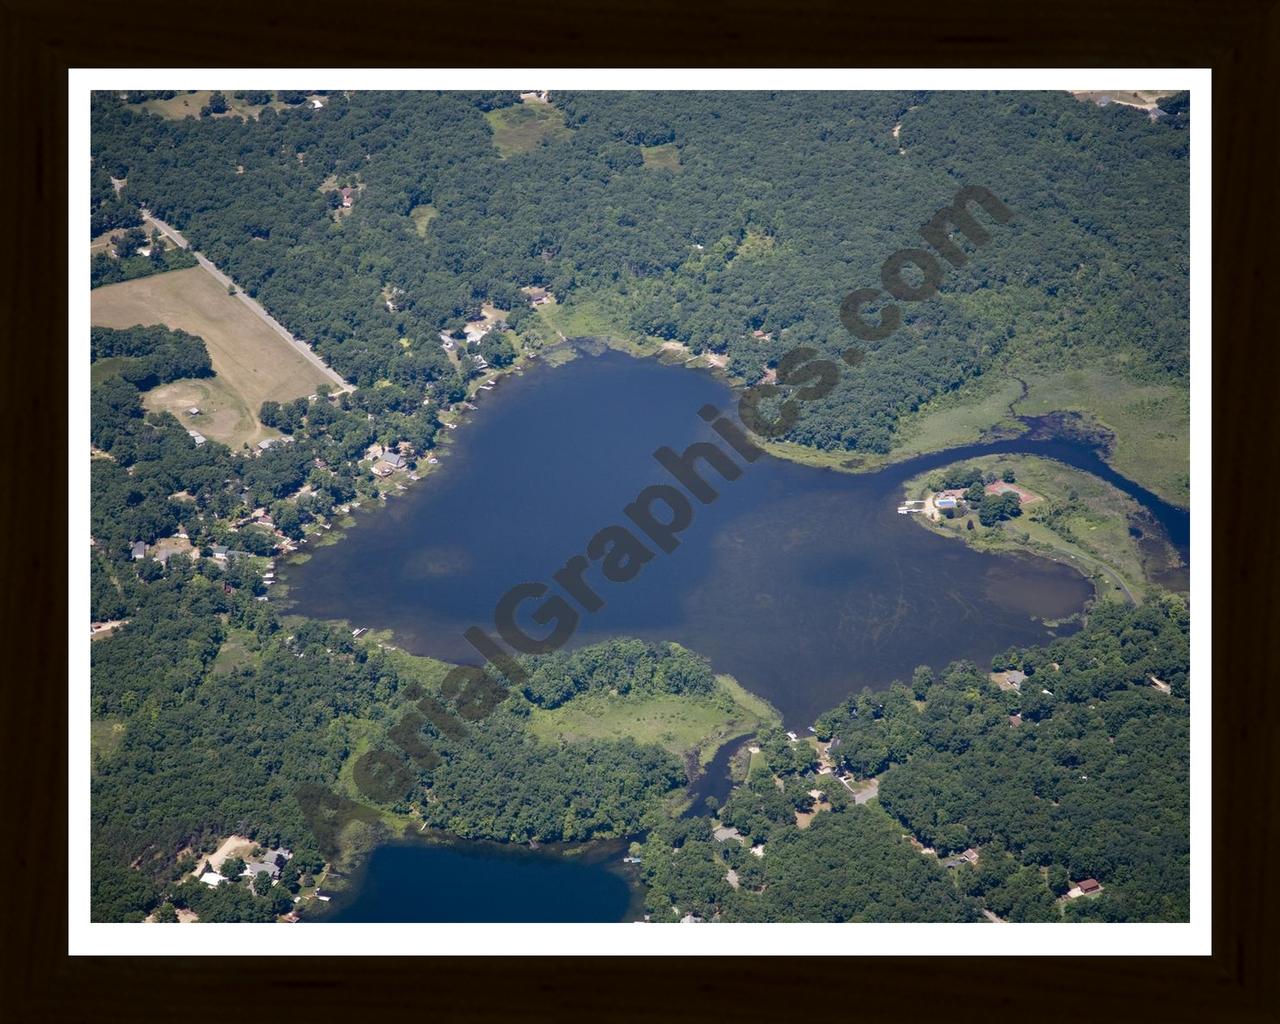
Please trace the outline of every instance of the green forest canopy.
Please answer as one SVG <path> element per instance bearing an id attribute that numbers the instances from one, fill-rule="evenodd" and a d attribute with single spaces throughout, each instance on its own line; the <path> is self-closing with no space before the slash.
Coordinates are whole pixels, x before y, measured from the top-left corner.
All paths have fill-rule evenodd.
<path id="1" fill-rule="evenodd" d="M 786 350 L 804 342 L 833 353 L 849 344 L 837 310 L 848 290 L 875 282 L 883 259 L 919 242 L 918 229 L 965 184 L 985 185 L 1017 213 L 963 268 L 949 270 L 940 296 L 908 308 L 906 327 L 883 341 L 794 427 L 789 439 L 820 447 L 886 452 L 899 416 L 999 366 L 1012 349 L 1051 366 L 1102 354 L 1124 357 L 1131 373 L 1146 379 L 1185 381 L 1188 365 L 1188 134 L 1180 117 L 1152 124 L 1145 113 L 1115 104 L 1101 109 L 1059 93 L 556 93 L 569 132 L 504 159 L 495 148 L 485 112 L 515 102 L 514 94 L 360 92 L 331 95 L 323 108 L 264 109 L 258 119 L 161 119 L 106 93 L 93 99 L 95 216 L 119 210 L 108 174 L 128 178 L 122 196 L 174 223 L 251 294 L 360 386 L 388 379 L 420 393 L 449 370 L 434 339 L 441 327 L 456 327 L 486 300 L 511 311 L 515 330 L 528 315 L 518 288 L 543 285 L 564 301 L 607 294 L 625 329 L 731 355 L 731 369 L 750 381 Z M 643 148 L 675 146 L 682 171 L 645 165 Z M 333 218 L 333 187 L 358 185 L 350 216 Z M 421 238 L 410 213 L 427 204 L 439 213 Z M 401 290 L 393 311 L 382 297 L 387 286 Z"/>

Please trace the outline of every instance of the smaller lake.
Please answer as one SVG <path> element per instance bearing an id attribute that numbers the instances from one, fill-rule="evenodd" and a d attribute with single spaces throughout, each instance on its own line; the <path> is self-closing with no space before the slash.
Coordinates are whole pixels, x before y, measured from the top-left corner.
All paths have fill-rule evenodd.
<path id="1" fill-rule="evenodd" d="M 334 909 L 310 919 L 325 923 L 495 923 L 618 922 L 640 916 L 633 904 L 636 892 L 618 868 L 626 849 L 625 841 L 594 843 L 572 856 L 553 848 L 539 850 L 482 842 L 436 843 L 418 840 L 397 842 L 378 847 L 355 878 L 349 892 L 336 898 Z"/>

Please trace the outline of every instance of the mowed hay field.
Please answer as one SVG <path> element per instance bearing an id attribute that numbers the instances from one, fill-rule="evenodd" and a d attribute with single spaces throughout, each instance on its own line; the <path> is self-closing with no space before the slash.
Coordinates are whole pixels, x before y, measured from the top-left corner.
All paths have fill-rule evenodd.
<path id="1" fill-rule="evenodd" d="M 563 112 L 547 104 L 531 102 L 488 111 L 485 116 L 493 132 L 493 143 L 503 158 L 530 151 L 542 143 L 544 139 L 552 141 L 567 139 L 572 132 L 565 126 Z"/>
<path id="2" fill-rule="evenodd" d="M 264 400 L 285 401 L 314 394 L 320 384 L 332 384 L 323 374 L 201 267 L 193 267 L 97 288 L 91 292 L 91 324 L 116 328 L 160 324 L 200 336 L 206 342 L 216 377 L 177 381 L 149 391 L 144 398 L 147 409 L 171 411 L 185 426 L 235 449 L 277 434 L 260 424 L 257 415 Z M 192 418 L 185 413 L 189 406 L 199 406 L 201 414 Z"/>

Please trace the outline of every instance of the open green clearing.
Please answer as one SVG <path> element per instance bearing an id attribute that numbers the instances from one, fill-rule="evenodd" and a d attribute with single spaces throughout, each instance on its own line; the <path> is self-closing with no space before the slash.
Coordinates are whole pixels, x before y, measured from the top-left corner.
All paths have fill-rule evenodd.
<path id="1" fill-rule="evenodd" d="M 95 763 L 108 760 L 119 747 L 124 737 L 126 725 L 123 719 L 117 717 L 109 716 L 103 718 L 93 719 L 90 724 L 91 759 Z"/>
<path id="2" fill-rule="evenodd" d="M 133 108 L 146 110 L 170 120 L 180 120 L 187 117 L 199 118 L 201 109 L 207 105 L 214 90 L 197 90 L 190 92 L 179 92 L 170 99 L 150 99 L 138 104 L 130 104 Z M 227 112 L 210 116 L 215 119 L 236 117 L 255 120 L 267 106 L 277 111 L 288 109 L 288 105 L 274 99 L 268 104 L 256 105 L 235 99 L 233 91 L 222 90 L 227 102 Z"/>
<path id="3" fill-rule="evenodd" d="M 717 692 L 705 698 L 686 695 L 616 695 L 608 693 L 585 694 L 553 710 L 535 708 L 530 715 L 529 730 L 546 743 L 587 739 L 621 739 L 629 737 L 642 744 L 657 744 L 678 755 L 697 750 L 701 764 L 707 764 L 724 741 L 769 724 L 780 725 L 779 715 L 767 702 L 743 689 L 731 676 L 717 675 Z"/>
<path id="4" fill-rule="evenodd" d="M 644 165 L 649 168 L 666 168 L 678 174 L 682 169 L 679 150 L 673 142 L 661 145 L 641 147 Z"/>
<path id="5" fill-rule="evenodd" d="M 999 425 L 1016 425 L 1009 412 L 1010 406 L 1021 396 L 1021 384 L 1012 378 L 980 378 L 968 386 L 940 397 L 899 420 L 890 457 L 895 461 L 930 452 L 978 442 L 986 432 Z"/>
<path id="6" fill-rule="evenodd" d="M 245 667 L 256 667 L 259 662 L 260 643 L 256 635 L 250 630 L 231 628 L 228 632 L 210 668 L 211 674 L 234 673 Z"/>
<path id="7" fill-rule="evenodd" d="M 422 204 L 411 208 L 409 215 L 413 222 L 415 231 L 420 238 L 425 238 L 431 223 L 438 215 L 438 210 L 430 204 Z"/>
<path id="8" fill-rule="evenodd" d="M 569 138 L 570 130 L 565 126 L 563 113 L 552 105 L 540 103 L 524 103 L 488 111 L 485 116 L 493 132 L 493 143 L 503 158 L 530 151 L 541 144 Z"/>
<path id="9" fill-rule="evenodd" d="M 93 387 L 131 367 L 142 363 L 146 360 L 137 357 L 123 356 L 113 356 L 96 360 L 91 364 L 90 373 L 90 382 Z"/>
<path id="10" fill-rule="evenodd" d="M 620 298 L 607 292 L 586 293 L 579 291 L 571 302 L 561 303 L 553 300 L 537 307 L 538 318 L 535 326 L 522 328 L 523 334 L 539 345 L 554 344 L 564 338 L 590 337 L 621 351 L 640 357 L 653 355 L 660 350 L 660 339 L 647 337 L 625 327 L 626 317 L 619 305 Z"/>

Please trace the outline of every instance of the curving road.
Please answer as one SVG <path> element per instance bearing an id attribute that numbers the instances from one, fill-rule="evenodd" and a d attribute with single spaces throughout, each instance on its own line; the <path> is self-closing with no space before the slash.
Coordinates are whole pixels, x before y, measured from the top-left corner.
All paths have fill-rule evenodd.
<path id="1" fill-rule="evenodd" d="M 255 300 L 236 285 L 235 296 L 255 314 L 334 383 L 338 392 L 356 390 L 353 386 L 332 369 L 311 349 L 310 345 L 294 336 Z M 234 282 L 201 253 L 192 249 L 189 243 L 179 231 L 158 218 L 145 208 L 141 208 L 141 215 L 180 247 L 191 252 L 200 266 L 225 287 L 233 286 Z"/>

